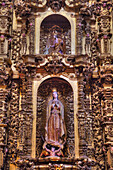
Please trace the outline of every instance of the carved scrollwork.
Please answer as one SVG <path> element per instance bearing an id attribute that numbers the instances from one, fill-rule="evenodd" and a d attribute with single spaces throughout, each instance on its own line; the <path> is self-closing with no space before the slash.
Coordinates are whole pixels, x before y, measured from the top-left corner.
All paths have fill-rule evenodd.
<path id="1" fill-rule="evenodd" d="M 49 170 L 63 170 L 64 168 L 63 164 L 60 165 L 54 164 L 49 163 Z"/>
<path id="2" fill-rule="evenodd" d="M 34 6 L 36 6 L 39 8 L 44 8 L 47 2 L 47 0 L 32 0 L 31 4 Z M 34 4 L 35 4 L 36 5 L 34 5 Z"/>
<path id="3" fill-rule="evenodd" d="M 28 2 L 21 0 L 17 1 L 19 0 L 16 0 L 14 5 L 15 9 L 16 15 L 20 17 L 24 17 L 30 15 L 31 9 L 31 7 Z"/>
<path id="4" fill-rule="evenodd" d="M 75 0 L 65 0 L 65 4 L 70 8 L 73 8 L 75 5 Z"/>
<path id="5" fill-rule="evenodd" d="M 105 16 L 110 14 L 112 9 L 112 2 L 110 0 L 108 1 L 102 1 L 96 4 L 96 14 L 98 15 L 102 15 L 100 16 L 104 15 Z"/>
<path id="6" fill-rule="evenodd" d="M 66 68 L 65 67 L 65 66 L 62 61 L 63 60 L 62 55 L 55 53 L 57 54 L 53 54 L 50 56 L 48 56 L 48 61 L 45 67 L 46 71 L 52 73 L 57 74 L 61 72 L 64 72 Z"/>

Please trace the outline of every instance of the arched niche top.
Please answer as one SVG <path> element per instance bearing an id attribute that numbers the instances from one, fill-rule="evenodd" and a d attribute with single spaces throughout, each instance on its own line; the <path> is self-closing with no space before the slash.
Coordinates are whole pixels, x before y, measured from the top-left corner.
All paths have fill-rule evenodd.
<path id="1" fill-rule="evenodd" d="M 72 90 L 72 88 L 69 82 L 63 78 L 57 77 L 51 77 L 46 79 L 42 82 L 41 82 L 40 86 L 43 84 L 50 83 L 55 85 L 56 81 L 59 85 L 63 83 L 64 83 L 70 86 L 71 88 Z"/>
<path id="2" fill-rule="evenodd" d="M 54 14 L 50 15 L 45 18 L 44 19 L 41 24 L 41 28 L 43 29 L 47 29 L 45 30 L 49 29 L 55 25 L 57 25 L 65 31 L 71 29 L 71 25 L 68 19 L 65 17 L 59 14 Z"/>
<path id="3" fill-rule="evenodd" d="M 44 95 L 47 95 L 52 92 L 52 90 L 56 89 L 58 92 L 62 93 L 63 96 L 63 93 L 67 93 L 67 86 L 69 90 L 72 91 L 73 91 L 72 87 L 69 82 L 62 78 L 56 77 L 51 77 L 53 78 L 49 78 L 43 81 L 40 85 L 38 89 L 38 93 L 40 91 L 41 92 L 43 88 Z M 52 88 L 48 87 L 48 91 L 45 90 L 44 92 L 44 89 L 47 89 L 47 86 L 52 86 L 50 87 Z"/>

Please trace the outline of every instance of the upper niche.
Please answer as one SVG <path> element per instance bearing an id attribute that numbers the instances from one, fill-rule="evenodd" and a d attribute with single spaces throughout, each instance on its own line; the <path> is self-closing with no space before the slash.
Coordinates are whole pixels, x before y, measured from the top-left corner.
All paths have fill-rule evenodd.
<path id="1" fill-rule="evenodd" d="M 47 42 L 50 35 L 51 37 L 51 32 L 50 30 L 55 26 L 61 28 L 58 30 L 62 30 L 60 31 L 56 30 L 60 36 L 61 39 L 63 37 L 64 42 L 65 40 L 65 54 L 71 54 L 71 27 L 70 23 L 67 18 L 61 15 L 56 14 L 52 14 L 54 15 L 51 15 L 47 17 L 42 21 L 41 25 L 40 40 L 40 53 L 43 54 L 44 54 L 46 50 Z"/>

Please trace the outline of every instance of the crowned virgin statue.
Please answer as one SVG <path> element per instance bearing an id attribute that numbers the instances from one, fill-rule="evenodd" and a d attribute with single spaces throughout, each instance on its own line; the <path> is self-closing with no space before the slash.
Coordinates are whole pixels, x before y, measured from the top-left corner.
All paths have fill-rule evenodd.
<path id="1" fill-rule="evenodd" d="M 66 141 L 66 130 L 64 120 L 64 107 L 62 103 L 58 99 L 58 95 L 56 91 L 54 91 L 53 94 L 53 99 L 49 101 L 47 108 L 46 120 L 45 135 L 45 142 L 43 146 L 43 149 L 45 149 L 47 153 L 46 152 L 47 156 L 63 156 L 62 150 Z M 40 155 L 42 156 L 44 152 Z M 49 148 L 46 147 L 49 145 Z"/>

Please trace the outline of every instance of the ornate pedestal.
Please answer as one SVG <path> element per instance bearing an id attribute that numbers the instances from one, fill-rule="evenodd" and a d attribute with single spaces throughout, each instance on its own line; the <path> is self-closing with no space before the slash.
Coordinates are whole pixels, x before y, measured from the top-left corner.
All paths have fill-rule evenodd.
<path id="1" fill-rule="evenodd" d="M 62 170 L 77 170 L 81 169 L 90 170 L 92 166 L 93 170 L 94 169 L 95 163 L 96 162 L 92 161 L 86 157 L 87 158 L 83 158 L 83 157 L 78 159 L 66 158 L 50 157 L 46 158 L 32 159 L 22 160 L 18 160 L 17 162 L 17 166 L 20 168 L 28 168 L 34 170 Z"/>

